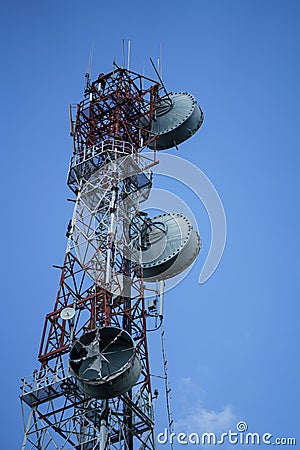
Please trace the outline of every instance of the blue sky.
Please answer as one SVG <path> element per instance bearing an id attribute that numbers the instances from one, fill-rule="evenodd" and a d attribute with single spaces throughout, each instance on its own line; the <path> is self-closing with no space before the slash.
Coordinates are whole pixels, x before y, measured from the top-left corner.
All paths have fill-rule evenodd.
<path id="1" fill-rule="evenodd" d="M 20 378 L 31 373 L 37 364 L 36 358 L 45 314 L 52 310 L 60 274 L 51 266 L 62 262 L 66 243 L 65 232 L 73 207 L 66 200 L 70 195 L 65 182 L 71 151 L 67 106 L 81 100 L 84 84 L 84 74 L 91 46 L 95 43 L 93 75 L 110 70 L 113 58 L 122 63 L 122 39 L 132 39 L 132 68 L 141 72 L 146 60 L 146 74 L 153 76 L 148 57 L 157 58 L 161 41 L 163 50 L 163 77 L 168 90 L 192 92 L 205 113 L 204 123 L 198 134 L 172 152 L 194 163 L 210 178 L 221 197 L 227 217 L 228 237 L 221 264 L 211 279 L 203 285 L 198 285 L 198 277 L 210 244 L 210 226 L 204 207 L 187 188 L 177 186 L 176 191 L 191 208 L 197 220 L 203 244 L 199 257 L 188 278 L 166 296 L 166 328 L 173 415 L 180 427 L 187 423 L 233 426 L 239 420 L 246 420 L 250 431 L 269 432 L 276 436 L 294 436 L 300 440 L 298 419 L 299 399 L 299 285 L 298 281 L 299 227 L 299 39 L 300 3 L 293 0 L 240 0 L 123 2 L 81 1 L 28 1 L 2 2 L 1 37 L 2 212 L 2 328 L 2 418 L 1 449 L 19 448 L 22 437 L 21 416 L 18 401 Z M 154 348 L 152 352 L 153 366 L 159 351 Z M 162 402 L 158 404 L 158 417 L 162 416 Z"/>

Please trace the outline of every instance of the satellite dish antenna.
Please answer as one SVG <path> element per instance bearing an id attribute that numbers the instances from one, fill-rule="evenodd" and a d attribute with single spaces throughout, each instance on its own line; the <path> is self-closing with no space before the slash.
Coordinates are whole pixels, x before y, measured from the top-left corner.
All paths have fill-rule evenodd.
<path id="1" fill-rule="evenodd" d="M 68 320 L 72 319 L 75 315 L 75 309 L 72 307 L 66 307 L 61 311 L 60 316 L 63 320 Z"/>

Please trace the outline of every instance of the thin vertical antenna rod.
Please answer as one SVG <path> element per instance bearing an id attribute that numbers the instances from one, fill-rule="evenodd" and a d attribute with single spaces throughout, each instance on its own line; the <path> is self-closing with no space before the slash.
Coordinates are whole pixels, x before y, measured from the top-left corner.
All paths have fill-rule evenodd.
<path id="1" fill-rule="evenodd" d="M 94 42 L 93 40 L 92 45 L 91 52 L 90 52 L 86 69 L 86 75 L 85 73 L 86 81 L 86 90 L 88 90 L 90 86 L 91 73 L 92 65 L 94 50 Z"/>
<path id="2" fill-rule="evenodd" d="M 125 39 L 122 39 L 122 44 L 123 60 L 123 69 L 125 66 Z"/>
<path id="3" fill-rule="evenodd" d="M 92 43 L 91 54 L 90 52 L 89 67 L 89 72 L 91 76 L 92 66 L 94 54 L 94 40 Z"/>
<path id="4" fill-rule="evenodd" d="M 141 88 L 143 91 L 144 84 L 144 80 L 143 78 L 145 74 L 145 59 L 143 62 L 143 68 L 142 75 L 143 77 L 141 79 Z"/>
<path id="5" fill-rule="evenodd" d="M 165 347 L 165 332 L 163 324 L 162 323 L 161 332 L 161 344 L 162 348 L 163 364 L 164 373 L 165 387 L 165 394 L 167 411 L 168 423 L 168 427 L 169 435 L 171 435 L 174 431 L 174 423 L 171 410 L 170 399 L 170 394 L 171 390 L 168 377 L 168 365 Z M 170 444 L 171 450 L 174 450 L 173 438 L 171 441 L 170 439 Z"/>
<path id="6" fill-rule="evenodd" d="M 132 41 L 128 40 L 127 58 L 127 70 L 130 70 L 130 54 L 131 46 L 131 42 Z"/>
<path id="7" fill-rule="evenodd" d="M 160 41 L 160 48 L 159 63 L 159 73 L 161 80 L 162 78 L 162 44 Z"/>
<path id="8" fill-rule="evenodd" d="M 150 60 L 150 61 L 155 72 L 163 89 L 165 92 L 166 96 L 168 96 L 169 95 L 161 78 L 159 72 L 158 72 L 152 59 L 151 57 Z"/>

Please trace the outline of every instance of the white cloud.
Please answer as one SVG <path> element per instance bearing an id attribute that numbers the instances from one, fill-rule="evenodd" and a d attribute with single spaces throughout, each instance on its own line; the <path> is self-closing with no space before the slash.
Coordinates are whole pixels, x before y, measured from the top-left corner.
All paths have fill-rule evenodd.
<path id="1" fill-rule="evenodd" d="M 210 409 L 205 405 L 204 398 L 206 397 L 205 392 L 194 383 L 191 377 L 187 377 L 179 380 L 180 381 L 175 390 L 176 396 L 176 400 L 180 405 L 179 414 L 178 411 L 174 418 L 174 428 L 176 433 L 182 432 L 191 433 L 193 432 L 198 433 L 213 432 L 218 433 L 223 431 L 227 431 L 237 422 L 232 408 L 230 405 L 226 405 L 218 410 Z"/>
<path id="2" fill-rule="evenodd" d="M 194 411 L 190 414 L 175 421 L 174 427 L 176 433 L 183 432 L 191 433 L 194 432 L 198 433 L 212 432 L 216 433 L 224 431 L 230 429 L 236 421 L 235 416 L 230 406 L 225 406 L 221 411 L 209 410 L 199 404 L 193 407 Z"/>

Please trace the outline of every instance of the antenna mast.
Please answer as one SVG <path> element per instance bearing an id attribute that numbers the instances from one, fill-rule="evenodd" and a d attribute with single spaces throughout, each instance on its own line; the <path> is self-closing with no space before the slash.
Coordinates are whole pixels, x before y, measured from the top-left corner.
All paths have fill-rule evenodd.
<path id="1" fill-rule="evenodd" d="M 68 242 L 63 264 L 54 266 L 61 271 L 58 291 L 52 311 L 46 314 L 38 356 L 39 368 L 23 380 L 21 402 L 24 418 L 29 407 L 29 418 L 24 420 L 24 437 L 22 450 L 72 450 L 155 450 L 153 399 L 148 342 L 148 334 L 160 327 L 146 327 L 149 321 L 163 320 L 163 281 L 181 272 L 194 261 L 200 249 L 200 238 L 188 219 L 179 213 L 167 213 L 151 218 L 140 209 L 152 190 L 152 174 L 149 170 L 158 163 L 156 150 L 172 147 L 187 138 L 201 126 L 201 111 L 191 94 L 180 94 L 180 104 L 185 122 L 174 125 L 173 111 L 178 118 L 176 96 L 171 110 L 159 96 L 163 83 L 159 74 L 160 83 L 130 70 L 130 41 L 128 41 L 127 69 L 114 65 L 112 73 L 102 73 L 92 82 L 90 75 L 94 48 L 93 44 L 86 72 L 87 81 L 83 99 L 76 107 L 76 118 L 72 118 L 72 106 L 70 110 L 70 127 L 74 146 L 67 180 L 67 184 L 75 197 L 73 214 L 67 228 Z M 169 425 L 172 427 L 163 332 L 162 339 Z M 160 282 L 160 309 L 157 311 L 157 292 L 151 286 Z M 145 148 L 153 149 L 152 156 L 142 154 Z M 167 129 L 162 127 L 161 116 Z"/>

